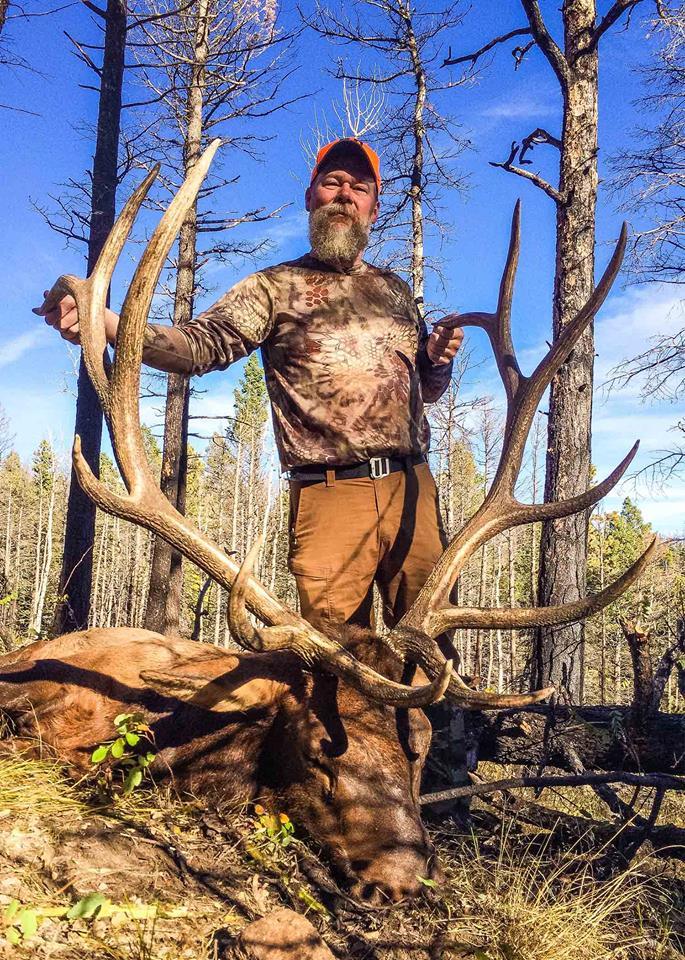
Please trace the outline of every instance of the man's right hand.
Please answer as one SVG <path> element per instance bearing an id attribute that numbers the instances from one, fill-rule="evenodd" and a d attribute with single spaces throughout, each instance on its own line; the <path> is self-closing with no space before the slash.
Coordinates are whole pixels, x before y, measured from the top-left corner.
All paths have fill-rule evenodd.
<path id="1" fill-rule="evenodd" d="M 33 308 L 34 314 L 44 317 L 46 324 L 55 328 L 63 339 L 75 344 L 80 344 L 80 332 L 75 299 L 70 295 L 66 295 L 56 305 L 44 299 L 44 302 L 40 307 Z M 105 334 L 109 343 L 115 342 L 119 318 L 113 311 L 105 309 Z M 44 298 L 48 297 L 49 291 L 45 290 L 43 294 Z"/>
<path id="2" fill-rule="evenodd" d="M 45 299 L 41 307 L 33 308 L 33 312 L 39 316 L 43 316 L 47 324 L 58 330 L 63 339 L 76 344 L 80 344 L 80 336 L 78 318 L 75 300 L 71 295 L 65 295 L 55 307 Z M 48 297 L 49 291 L 45 290 L 43 294 L 44 298 Z"/>

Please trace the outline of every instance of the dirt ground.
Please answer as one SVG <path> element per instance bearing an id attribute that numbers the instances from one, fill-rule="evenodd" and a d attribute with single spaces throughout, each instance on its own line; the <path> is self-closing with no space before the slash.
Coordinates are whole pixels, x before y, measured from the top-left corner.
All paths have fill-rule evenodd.
<path id="1" fill-rule="evenodd" d="M 234 937 L 247 923 L 285 905 L 305 914 L 317 927 L 336 957 L 363 960 L 674 960 L 685 957 L 685 866 L 682 849 L 656 858 L 647 846 L 626 871 L 613 869 L 602 839 L 581 829 L 571 817 L 562 831 L 531 826 L 519 810 L 502 813 L 494 805 L 475 808 L 471 828 L 446 823 L 434 828 L 447 879 L 417 902 L 371 911 L 353 903 L 332 882 L 324 865 L 297 834 L 269 837 L 264 817 L 248 810 L 210 811 L 198 803 L 182 803 L 159 791 L 137 791 L 130 797 L 104 803 L 89 785 L 72 785 L 52 763 L 0 758 L 0 956 L 11 958 L 126 958 L 130 960 L 206 960 L 230 957 Z"/>

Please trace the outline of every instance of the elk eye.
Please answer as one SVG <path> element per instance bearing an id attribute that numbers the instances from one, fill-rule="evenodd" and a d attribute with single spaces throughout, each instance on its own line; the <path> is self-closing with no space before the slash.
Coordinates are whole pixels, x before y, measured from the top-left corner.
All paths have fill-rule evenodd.
<path id="1" fill-rule="evenodd" d="M 335 789 L 336 778 L 334 773 L 320 755 L 311 754 L 306 756 L 307 763 L 310 767 L 315 769 L 320 780 L 323 780 L 325 785 L 324 792 L 326 800 L 331 800 L 333 796 Z"/>

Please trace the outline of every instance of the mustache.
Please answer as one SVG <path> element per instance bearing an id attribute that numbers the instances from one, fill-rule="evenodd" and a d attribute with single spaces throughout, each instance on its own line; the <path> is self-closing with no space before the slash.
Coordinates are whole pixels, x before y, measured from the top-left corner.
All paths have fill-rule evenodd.
<path id="1" fill-rule="evenodd" d="M 333 202 L 323 207 L 319 208 L 316 212 L 321 218 L 329 218 L 336 215 L 342 215 L 351 220 L 358 220 L 358 215 L 354 209 L 350 209 L 349 205 Z"/>

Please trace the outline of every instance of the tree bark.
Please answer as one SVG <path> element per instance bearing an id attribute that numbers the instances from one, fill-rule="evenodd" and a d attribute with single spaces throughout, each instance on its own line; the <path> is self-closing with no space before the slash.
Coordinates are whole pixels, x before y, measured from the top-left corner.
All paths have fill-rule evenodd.
<path id="1" fill-rule="evenodd" d="M 10 0 L 0 0 L 0 35 L 4 28 L 6 22 L 9 6 Z"/>
<path id="2" fill-rule="evenodd" d="M 127 0 L 107 0 L 104 47 L 99 101 L 96 145 L 93 166 L 87 271 L 90 276 L 115 219 L 115 207 L 124 63 L 127 34 Z M 72 469 L 67 509 L 63 557 L 58 594 L 63 598 L 56 609 L 53 627 L 55 634 L 84 629 L 88 624 L 91 591 L 96 507 L 82 490 Z M 97 396 L 81 358 L 78 381 L 75 426 L 75 434 L 80 435 L 82 454 L 98 477 L 102 430 L 102 414 Z"/>
<path id="3" fill-rule="evenodd" d="M 44 546 L 41 553 L 40 568 L 38 575 L 36 594 L 34 600 L 34 610 L 31 629 L 37 637 L 41 635 L 44 608 L 50 574 L 53 552 L 53 526 L 56 492 L 56 475 L 53 473 L 47 509 Z M 41 533 L 39 528 L 39 538 Z"/>
<path id="4" fill-rule="evenodd" d="M 556 223 L 556 264 L 553 311 L 553 334 L 555 341 L 591 295 L 594 285 L 594 254 L 597 184 L 598 58 L 596 45 L 588 45 L 596 20 L 595 0 L 565 0 L 563 7 L 565 61 L 569 67 L 562 85 L 563 109 L 559 194 Z M 545 490 L 545 501 L 565 499 L 584 491 L 589 485 L 594 344 L 594 333 L 590 326 L 575 346 L 571 356 L 552 382 L 550 394 Z M 543 525 L 540 552 L 539 600 L 541 607 L 573 602 L 586 594 L 588 516 L 586 512 Z M 536 641 L 537 684 L 554 684 L 560 696 L 573 701 L 579 692 L 579 654 L 584 628 L 582 624 L 540 629 Z"/>
<path id="5" fill-rule="evenodd" d="M 424 223 L 422 199 L 424 194 L 424 150 L 425 132 L 424 113 L 427 96 L 426 76 L 421 59 L 408 6 L 405 15 L 407 44 L 411 58 L 416 88 L 413 110 L 413 138 L 414 144 L 410 185 L 412 220 L 412 255 L 411 266 L 412 292 L 422 317 L 424 312 L 424 283 L 425 279 L 424 248 Z"/>
<path id="6" fill-rule="evenodd" d="M 176 509 L 184 514 L 186 493 L 189 384 L 187 377 L 171 373 L 168 378 L 162 470 L 161 489 Z M 182 591 L 182 557 L 158 536 L 155 541 L 145 622 L 145 628 L 168 634 L 179 632 Z M 191 81 L 188 89 L 186 114 L 187 128 L 184 150 L 184 176 L 188 176 L 200 156 L 203 125 L 203 101 L 208 50 L 208 0 L 200 0 L 197 7 L 194 58 Z M 177 325 L 190 320 L 193 312 L 196 262 L 197 209 L 195 202 L 185 218 L 180 233 L 173 324 Z"/>

